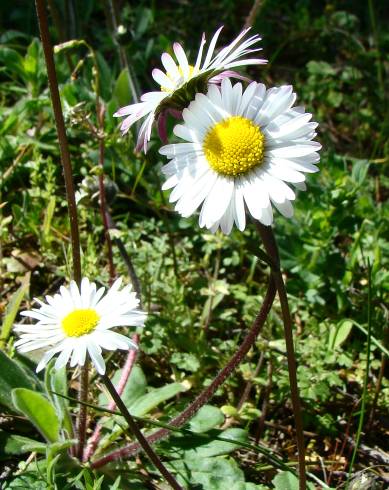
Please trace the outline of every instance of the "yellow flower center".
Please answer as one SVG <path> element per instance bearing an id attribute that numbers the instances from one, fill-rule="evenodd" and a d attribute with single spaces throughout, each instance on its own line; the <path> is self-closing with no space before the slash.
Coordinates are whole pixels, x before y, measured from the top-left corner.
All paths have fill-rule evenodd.
<path id="1" fill-rule="evenodd" d="M 182 68 L 178 65 L 178 69 L 180 76 L 181 77 L 177 80 L 175 78 L 172 74 L 171 72 L 166 72 L 166 75 L 176 86 L 178 81 L 179 86 L 184 82 L 186 81 L 184 75 Z M 192 77 L 194 69 L 194 66 L 190 65 L 189 66 L 189 75 L 188 80 Z M 161 91 L 166 92 L 172 92 L 174 91 L 164 86 L 160 86 Z M 175 90 L 179 87 L 175 86 Z"/>
<path id="2" fill-rule="evenodd" d="M 68 337 L 79 337 L 89 333 L 95 329 L 100 319 L 100 317 L 94 309 L 79 309 L 73 311 L 66 316 L 62 321 L 62 328 L 65 333 Z"/>
<path id="3" fill-rule="evenodd" d="M 203 149 L 206 157 L 211 168 L 220 174 L 227 176 L 235 177 L 246 173 L 262 163 L 264 155 L 264 136 L 257 125 L 256 125 L 249 119 L 239 116 L 233 116 L 218 123 L 211 129 L 207 133 L 203 142 Z"/>

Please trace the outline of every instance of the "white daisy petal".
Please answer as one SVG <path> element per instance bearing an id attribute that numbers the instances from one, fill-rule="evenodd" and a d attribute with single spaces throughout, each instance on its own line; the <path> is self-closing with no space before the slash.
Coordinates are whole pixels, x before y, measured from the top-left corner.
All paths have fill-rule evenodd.
<path id="1" fill-rule="evenodd" d="M 173 78 L 174 79 L 178 79 L 180 76 L 179 70 L 176 64 L 170 54 L 166 53 L 163 53 L 161 57 L 162 63 L 167 73 L 169 73 Z"/>
<path id="2" fill-rule="evenodd" d="M 48 297 L 49 305 L 39 300 L 40 309 L 22 312 L 23 315 L 39 321 L 34 325 L 17 325 L 13 327 L 20 337 L 15 343 L 16 348 L 21 354 L 42 348 L 46 351 L 37 367 L 37 371 L 43 369 L 52 357 L 59 353 L 55 363 L 56 370 L 63 367 L 70 361 L 71 368 L 77 365 L 83 366 L 88 352 L 96 368 L 100 374 L 106 371 L 102 354 L 102 348 L 110 350 L 134 348 L 134 344 L 132 340 L 111 330 L 116 327 L 143 327 L 147 315 L 138 309 L 139 302 L 130 285 L 122 287 L 122 278 L 118 278 L 104 296 L 105 288 L 97 289 L 95 283 L 91 282 L 86 278 L 82 278 L 80 289 L 73 280 L 68 288 L 61 286 L 60 290 L 61 294 Z M 46 316 L 42 311 L 50 311 L 50 317 Z"/>
<path id="3" fill-rule="evenodd" d="M 162 87 L 164 87 L 168 89 L 173 89 L 174 85 L 174 81 L 170 78 L 164 73 L 160 70 L 155 68 L 152 72 L 152 76 L 155 81 Z"/>
<path id="4" fill-rule="evenodd" d="M 247 38 L 248 29 L 244 30 L 228 45 L 215 55 L 215 49 L 222 27 L 215 32 L 212 38 L 203 61 L 204 48 L 206 43 L 203 33 L 194 65 L 190 63 L 182 46 L 177 42 L 173 44 L 173 51 L 178 63 L 166 52 L 162 54 L 161 59 L 165 73 L 157 68 L 152 71 L 152 77 L 159 86 L 160 91 L 149 92 L 141 96 L 141 101 L 121 108 L 113 115 L 117 117 L 125 117 L 120 126 L 123 135 L 127 133 L 134 123 L 146 117 L 139 130 L 136 149 L 146 152 L 153 125 L 157 116 L 165 110 L 170 108 L 182 110 L 189 104 L 190 100 L 182 101 L 182 95 L 185 91 L 185 86 L 190 82 L 192 86 L 196 86 L 197 81 L 208 81 L 210 84 L 226 76 L 242 76 L 234 72 L 228 71 L 229 68 L 252 65 L 263 64 L 266 60 L 252 57 L 260 49 L 253 46 L 258 44 L 261 39 L 257 34 Z M 176 92 L 180 90 L 180 96 L 175 98 Z M 163 108 L 159 105 L 164 102 Z"/>
<path id="5" fill-rule="evenodd" d="M 173 44 L 173 49 L 183 74 L 184 79 L 188 79 L 190 74 L 190 70 L 188 60 L 186 56 L 185 52 L 180 44 L 176 42 L 176 43 Z"/>
<path id="6" fill-rule="evenodd" d="M 88 343 L 87 348 L 88 352 L 95 367 L 98 373 L 102 375 L 105 374 L 106 367 L 105 364 L 104 360 L 101 354 L 100 350 L 96 344 L 92 340 Z"/>
<path id="7" fill-rule="evenodd" d="M 284 201 L 286 202 L 280 203 L 274 202 L 274 204 L 275 206 L 282 215 L 288 218 L 291 218 L 293 215 L 293 207 L 289 200 Z"/>
<path id="8" fill-rule="evenodd" d="M 202 69 L 205 70 L 207 69 L 211 61 L 212 57 L 218 38 L 223 27 L 222 25 L 215 33 L 212 39 L 208 49 L 206 57 L 203 64 Z"/>
<path id="9" fill-rule="evenodd" d="M 218 177 L 203 204 L 200 216 L 200 226 L 205 226 L 209 229 L 216 221 L 220 220 L 227 209 L 231 200 L 234 187 L 233 180 L 222 177 Z"/>
<path id="10" fill-rule="evenodd" d="M 240 231 L 246 227 L 246 209 L 251 216 L 267 226 L 273 223 L 273 205 L 285 217 L 290 218 L 293 214 L 292 202 L 296 197 L 294 191 L 287 183 L 293 184 L 296 189 L 305 189 L 305 174 L 317 171 L 319 143 L 313 140 L 317 123 L 311 122 L 311 114 L 305 114 L 304 109 L 292 107 L 296 97 L 291 86 L 284 86 L 267 90 L 263 84 L 251 83 L 243 93 L 241 83 L 233 84 L 226 78 L 221 81 L 221 87 L 211 86 L 207 95 L 197 94 L 194 100 L 184 112 L 184 122 L 174 128 L 176 136 L 189 142 L 165 146 L 159 152 L 172 160 L 162 168 L 167 178 L 163 188 L 171 190 L 169 201 L 176 202 L 175 209 L 184 217 L 189 217 L 200 207 L 199 225 L 213 232 L 220 228 L 225 235 L 231 232 L 234 222 Z"/>
<path id="11" fill-rule="evenodd" d="M 241 232 L 245 229 L 246 222 L 246 218 L 244 206 L 244 201 L 243 194 L 241 186 L 236 185 L 234 191 L 235 202 L 234 211 L 234 218 L 236 225 Z"/>
<path id="12" fill-rule="evenodd" d="M 299 190 L 304 191 L 306 191 L 307 187 L 305 182 L 300 182 L 302 183 L 294 183 L 294 187 Z"/>
<path id="13" fill-rule="evenodd" d="M 206 42 L 205 34 L 203 32 L 198 54 L 196 60 L 194 67 L 194 73 L 195 75 L 200 72 L 199 71 L 202 59 L 203 49 Z"/>
<path id="14" fill-rule="evenodd" d="M 60 353 L 60 354 L 56 360 L 55 365 L 55 369 L 60 369 L 66 365 L 69 360 L 70 357 L 73 349 L 73 346 L 69 343 L 67 343 L 63 348 L 63 349 Z"/>

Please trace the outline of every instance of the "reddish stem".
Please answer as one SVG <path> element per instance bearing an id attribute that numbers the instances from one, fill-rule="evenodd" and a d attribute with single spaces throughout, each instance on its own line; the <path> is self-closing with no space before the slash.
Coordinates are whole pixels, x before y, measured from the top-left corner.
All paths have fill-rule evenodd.
<path id="1" fill-rule="evenodd" d="M 131 373 L 136 360 L 138 351 L 134 349 L 130 349 L 124 366 L 123 365 L 122 374 L 116 389 L 117 393 L 121 396 L 123 392 L 128 380 Z M 94 431 L 88 442 L 88 444 L 84 452 L 83 461 L 86 462 L 90 459 L 95 450 L 100 439 L 101 431 L 103 426 L 100 422 L 96 426 Z M 116 404 L 112 398 L 108 406 L 108 410 L 115 410 Z M 132 337 L 133 342 L 138 345 L 140 339 L 139 334 L 134 334 Z"/>
<path id="2" fill-rule="evenodd" d="M 261 308 L 250 330 L 244 339 L 241 345 L 224 368 L 219 373 L 210 385 L 204 389 L 190 405 L 180 414 L 169 422 L 169 425 L 179 427 L 183 425 L 203 406 L 210 400 L 217 390 L 237 367 L 249 351 L 255 342 L 256 338 L 264 324 L 271 309 L 274 299 L 276 291 L 274 280 L 272 276 L 269 279 L 267 291 Z M 139 443 L 134 443 L 118 450 L 114 451 L 92 463 L 91 466 L 93 469 L 101 467 L 110 462 L 134 455 L 142 449 Z M 161 429 L 146 438 L 149 444 L 154 443 L 170 434 L 169 429 Z"/>

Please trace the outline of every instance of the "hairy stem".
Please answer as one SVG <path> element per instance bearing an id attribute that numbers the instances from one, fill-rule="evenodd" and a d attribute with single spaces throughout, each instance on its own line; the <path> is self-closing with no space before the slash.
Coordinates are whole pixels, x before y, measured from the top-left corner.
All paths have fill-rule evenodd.
<path id="1" fill-rule="evenodd" d="M 262 0 L 255 0 L 249 13 L 245 21 L 244 28 L 245 29 L 252 27 L 259 12 L 259 11 L 263 4 Z"/>
<path id="2" fill-rule="evenodd" d="M 50 40 L 47 16 L 44 0 L 36 0 L 36 8 L 40 32 L 44 53 L 52 103 L 59 142 L 62 166 L 63 168 L 69 215 L 73 262 L 73 273 L 75 281 L 79 285 L 81 281 L 81 270 L 80 247 L 77 212 L 71 164 L 67 138 L 59 93 L 52 46 Z"/>
<path id="3" fill-rule="evenodd" d="M 87 407 L 84 403 L 80 403 L 78 419 L 77 430 L 78 440 L 77 453 L 77 457 L 82 461 L 86 438 L 87 416 Z M 88 396 L 89 376 L 88 361 L 81 367 L 80 382 L 79 397 L 79 401 L 83 402 L 87 402 Z"/>
<path id="4" fill-rule="evenodd" d="M 123 392 L 128 380 L 131 373 L 136 360 L 138 351 L 134 349 L 130 349 L 124 366 L 123 365 L 122 374 L 116 389 L 120 397 Z M 91 457 L 94 452 L 99 441 L 102 427 L 102 426 L 99 422 L 96 426 L 94 431 L 88 442 L 88 445 L 84 452 L 84 456 L 83 458 L 84 462 L 88 461 Z M 113 399 L 108 406 L 108 410 L 115 410 L 116 404 Z M 138 346 L 139 342 L 139 334 L 133 334 L 132 339 Z"/>
<path id="5" fill-rule="evenodd" d="M 272 268 L 272 273 L 275 282 L 281 305 L 287 354 L 288 368 L 292 403 L 295 422 L 296 434 L 296 438 L 298 453 L 299 481 L 299 490 L 306 490 L 305 457 L 305 449 L 301 407 L 297 379 L 297 368 L 294 350 L 293 339 L 292 323 L 285 286 L 280 267 L 280 262 L 278 250 L 275 238 L 271 227 L 265 226 L 257 222 L 257 227 L 267 253 L 272 259 L 276 266 Z"/>
<path id="6" fill-rule="evenodd" d="M 73 275 L 76 282 L 80 287 L 81 279 L 81 269 L 80 246 L 77 211 L 69 149 L 61 104 L 52 47 L 50 39 L 47 16 L 44 0 L 36 0 L 36 8 L 40 33 L 44 52 L 51 97 L 60 149 L 61 160 L 63 169 L 70 222 L 70 229 L 72 249 L 73 267 Z M 82 456 L 86 430 L 86 407 L 81 404 L 78 421 L 78 435 L 79 443 L 77 451 L 80 458 Z M 88 369 L 86 364 L 82 369 L 80 380 L 80 386 L 79 399 L 86 402 L 88 390 Z"/>
<path id="7" fill-rule="evenodd" d="M 185 410 L 169 422 L 169 425 L 179 427 L 183 425 L 203 406 L 209 401 L 218 389 L 241 362 L 255 342 L 258 334 L 262 328 L 272 307 L 276 291 L 274 277 L 270 276 L 266 294 L 260 310 L 250 330 L 244 339 L 241 345 L 224 368 L 218 374 L 210 385 L 203 390 L 191 404 L 187 406 Z M 98 468 L 112 461 L 132 456 L 142 449 L 140 444 L 135 443 L 115 451 L 97 460 L 91 464 L 91 468 Z M 146 438 L 149 443 L 154 443 L 170 434 L 170 429 L 161 429 Z"/>
<path id="8" fill-rule="evenodd" d="M 104 383 L 118 408 L 125 419 L 132 433 L 136 438 L 149 458 L 173 489 L 178 490 L 182 490 L 182 488 L 168 470 L 167 470 L 142 433 L 117 392 L 108 376 L 106 374 L 101 376 Z"/>

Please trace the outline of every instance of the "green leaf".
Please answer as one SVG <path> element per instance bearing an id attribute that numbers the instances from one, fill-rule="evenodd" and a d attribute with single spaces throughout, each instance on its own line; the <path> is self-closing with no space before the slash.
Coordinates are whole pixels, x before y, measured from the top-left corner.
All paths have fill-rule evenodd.
<path id="1" fill-rule="evenodd" d="M 54 196 L 50 196 L 45 212 L 44 219 L 42 227 L 43 237 L 45 241 L 48 241 L 50 238 L 51 224 L 53 217 L 55 209 L 56 201 L 56 197 Z"/>
<path id="2" fill-rule="evenodd" d="M 66 367 L 59 369 L 54 368 L 55 361 L 53 359 L 46 368 L 45 373 L 45 381 L 46 391 L 49 398 L 52 401 L 62 428 L 66 431 L 68 436 L 72 436 L 73 431 L 70 414 L 68 409 L 69 403 L 66 397 L 68 394 L 68 389 L 67 372 Z M 59 396 L 54 393 L 57 393 L 65 396 Z"/>
<path id="3" fill-rule="evenodd" d="M 165 453 L 174 459 L 178 459 L 188 461 L 199 458 L 208 458 L 216 456 L 226 455 L 247 444 L 248 442 L 248 436 L 246 430 L 238 428 L 231 428 L 224 431 L 215 430 L 208 432 L 206 437 L 192 433 L 190 437 L 186 435 L 175 436 L 171 436 L 168 441 L 162 443 Z"/>
<path id="4" fill-rule="evenodd" d="M 177 395 L 177 394 L 186 390 L 186 388 L 183 384 L 179 383 L 172 383 L 159 388 L 153 389 L 148 393 L 139 398 L 132 404 L 128 407 L 131 413 L 136 416 L 143 416 L 151 411 L 161 403 Z"/>
<path id="5" fill-rule="evenodd" d="M 135 365 L 132 370 L 128 380 L 123 391 L 121 397 L 126 406 L 129 407 L 133 405 L 141 396 L 145 395 L 147 387 L 147 382 L 144 374 L 142 370 L 139 366 Z M 122 375 L 122 370 L 116 372 L 111 381 L 116 387 Z M 101 406 L 107 406 L 109 401 L 105 393 L 102 393 L 99 398 L 99 402 Z"/>
<path id="6" fill-rule="evenodd" d="M 337 326 L 331 325 L 329 333 L 329 339 L 328 343 L 329 349 L 335 349 L 343 344 L 344 341 L 346 340 L 350 333 L 353 325 L 353 322 L 350 320 L 342 320 Z"/>
<path id="7" fill-rule="evenodd" d="M 117 108 L 130 104 L 132 100 L 132 97 L 130 89 L 130 84 L 129 77 L 127 69 L 123 69 L 119 75 L 119 76 L 114 87 L 113 93 L 113 97 L 117 104 Z"/>
<path id="8" fill-rule="evenodd" d="M 200 362 L 198 358 L 194 354 L 190 353 L 175 352 L 171 357 L 170 362 L 176 365 L 180 370 L 184 370 L 192 372 L 197 372 L 200 367 Z"/>
<path id="9" fill-rule="evenodd" d="M 24 59 L 24 69 L 29 79 L 33 79 L 37 73 L 39 57 L 39 43 L 37 39 L 34 39 L 28 47 L 27 52 Z"/>
<path id="10" fill-rule="evenodd" d="M 191 420 L 189 424 L 189 429 L 195 432 L 202 433 L 214 428 L 218 426 L 224 422 L 224 416 L 220 409 L 216 407 L 209 405 L 204 405 Z"/>
<path id="11" fill-rule="evenodd" d="M 15 388 L 32 388 L 32 378 L 28 376 L 24 370 L 12 359 L 7 356 L 4 352 L 0 350 L 0 403 L 13 410 L 15 409 L 10 396 L 11 391 Z"/>
<path id="12" fill-rule="evenodd" d="M 41 394 L 25 388 L 17 388 L 12 391 L 12 398 L 14 406 L 29 419 L 31 423 L 35 426 L 45 439 L 50 442 L 56 442 L 59 438 L 59 430 L 60 424 L 54 406 Z"/>
<path id="13" fill-rule="evenodd" d="M 0 65 L 3 65 L 8 72 L 12 74 L 17 74 L 23 79 L 25 75 L 23 64 L 23 59 L 17 51 L 4 46 L 0 46 Z"/>
<path id="14" fill-rule="evenodd" d="M 281 472 L 272 480 L 275 490 L 299 490 L 299 485 L 298 478 L 290 472 L 284 471 Z M 308 482 L 306 487 L 310 490 L 315 490 L 315 486 Z"/>
<path id="15" fill-rule="evenodd" d="M 99 51 L 96 51 L 95 54 L 98 67 L 99 71 L 100 83 L 100 93 L 101 97 L 105 100 L 109 100 L 112 93 L 112 86 L 113 82 L 112 77 L 112 72 L 111 68 L 108 64 L 105 59 Z"/>
<path id="16" fill-rule="evenodd" d="M 332 76 L 336 75 L 336 70 L 328 63 L 324 61 L 308 61 L 307 66 L 309 73 L 313 75 L 317 75 L 324 78 L 326 76 Z"/>
<path id="17" fill-rule="evenodd" d="M 219 458 L 193 458 L 193 460 L 172 462 L 166 466 L 178 472 L 177 473 L 178 482 L 185 486 L 202 485 L 202 488 L 209 490 L 225 490 L 228 488 L 235 490 L 246 490 L 246 485 L 244 479 L 244 474 L 235 461 L 231 459 Z"/>
<path id="18" fill-rule="evenodd" d="M 354 160 L 352 168 L 351 178 L 359 185 L 362 185 L 366 178 L 369 168 L 369 163 L 367 160 L 357 159 L 359 160 Z"/>
<path id="19" fill-rule="evenodd" d="M 7 307 L 1 329 L 0 342 L 0 346 L 3 347 L 8 339 L 17 314 L 22 300 L 27 292 L 29 288 L 30 282 L 30 273 L 27 273 L 23 279 L 21 285 L 17 291 L 13 294 L 9 303 Z"/>
<path id="20" fill-rule="evenodd" d="M 37 452 L 41 454 L 45 454 L 46 450 L 46 444 L 32 439 L 27 437 L 15 434 L 9 434 L 4 431 L 0 431 L 0 454 L 7 456 L 12 455 L 17 455 L 30 452 Z"/>
<path id="21" fill-rule="evenodd" d="M 208 441 L 191 449 L 185 451 L 184 459 L 187 460 L 196 457 L 200 457 L 205 458 L 227 454 L 232 452 L 239 448 L 239 445 L 225 441 L 217 440 Z M 222 432 L 218 431 L 216 433 L 224 439 L 229 439 L 237 442 L 248 443 L 248 436 L 246 430 L 238 428 L 231 428 Z"/>

